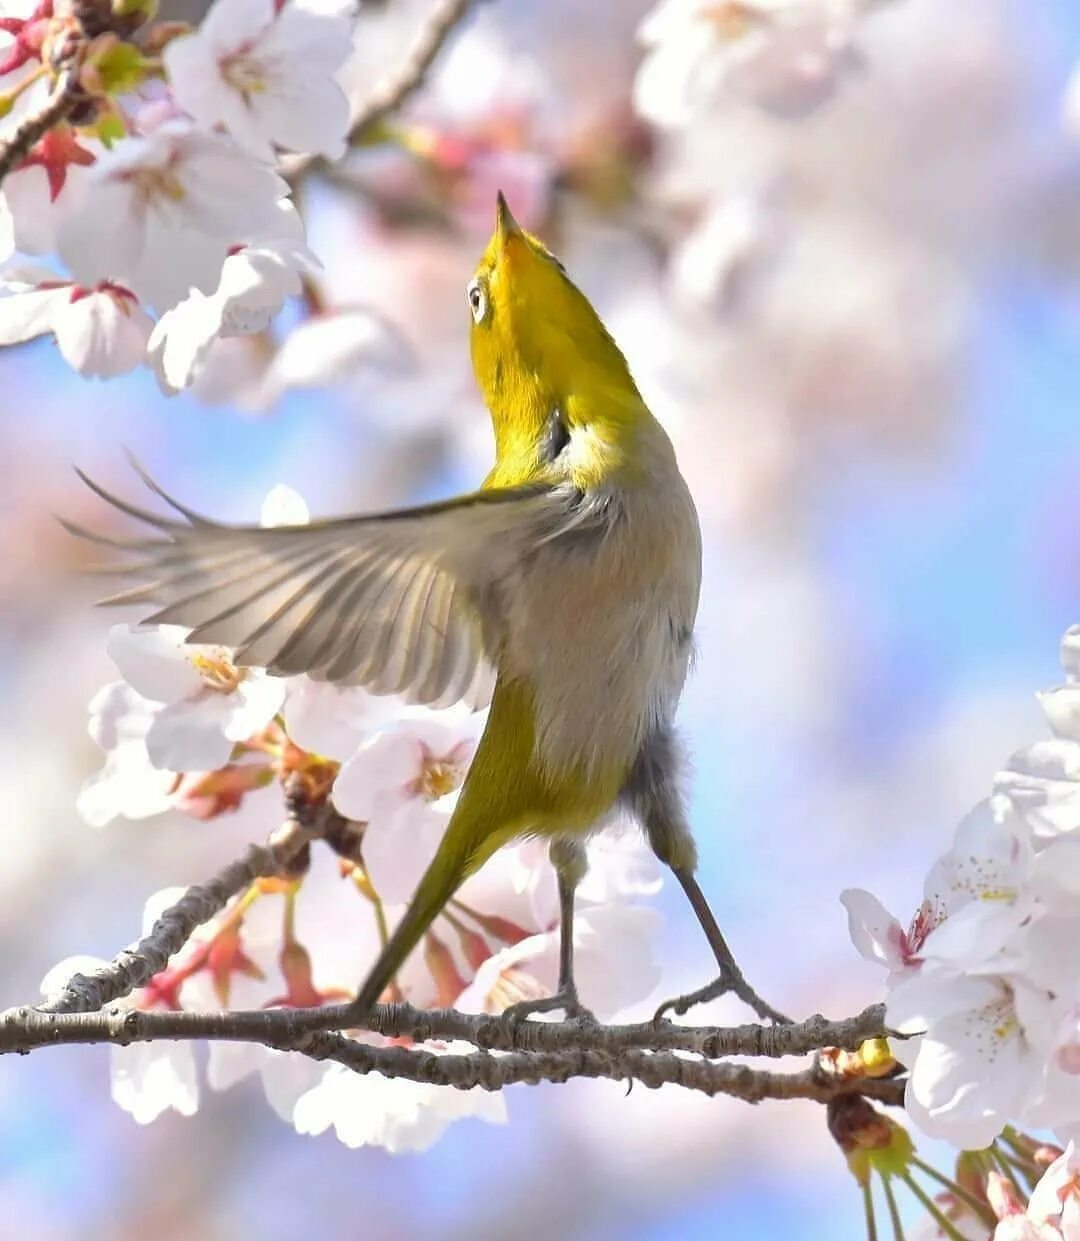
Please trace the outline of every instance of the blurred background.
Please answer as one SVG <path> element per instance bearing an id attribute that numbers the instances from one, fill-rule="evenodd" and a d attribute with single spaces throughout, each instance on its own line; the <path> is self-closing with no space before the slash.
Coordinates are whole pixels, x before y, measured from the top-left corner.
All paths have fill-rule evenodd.
<path id="1" fill-rule="evenodd" d="M 850 947 L 838 894 L 845 885 L 868 886 L 906 921 L 930 863 L 1012 750 L 1044 733 L 1032 692 L 1058 680 L 1057 641 L 1080 612 L 1080 125 L 1071 133 L 1064 95 L 1080 50 L 1080 11 L 1071 0 L 893 0 L 866 16 L 831 98 L 794 120 L 729 91 L 685 124 L 658 128 L 633 105 L 645 0 L 497 0 L 476 6 L 384 141 L 354 153 L 339 170 L 305 175 L 299 194 L 325 277 L 271 336 L 220 344 L 196 393 L 165 401 L 146 372 L 99 386 L 71 373 L 48 341 L 0 354 L 0 520 L 6 533 L 0 567 L 0 1006 L 33 1000 L 46 968 L 75 951 L 109 955 L 135 935 L 148 892 L 202 878 L 258 832 L 250 821 L 163 819 L 91 829 L 77 820 L 73 799 L 101 756 L 86 733 L 86 702 L 112 673 L 77 548 L 51 516 L 88 511 L 72 463 L 126 490 L 125 445 L 186 502 L 223 518 L 253 520 L 273 483 L 292 484 L 319 515 L 440 496 L 474 484 L 486 470 L 492 443 L 468 367 L 465 286 L 490 227 L 495 188 L 550 243 L 611 326 L 651 407 L 672 434 L 706 531 L 698 666 L 680 714 L 694 759 L 693 817 L 702 851 L 701 878 L 748 976 L 787 1012 L 846 1015 L 879 998 L 881 979 Z M 105 1049 L 63 1049 L 0 1061 L 0 1239 L 283 1239 L 317 1233 L 377 1241 L 479 1238 L 655 1241 L 723 1236 L 828 1241 L 863 1235 L 858 1194 L 815 1104 L 742 1104 L 600 1082 L 511 1090 L 508 1129 L 461 1121 L 427 1154 L 396 1157 L 296 1135 L 275 1118 L 252 1082 L 142 1129 L 110 1103 Z M 430 5 L 419 0 L 364 4 L 348 81 L 354 94 L 399 58 Z M 665 994 L 701 983 L 710 971 L 703 944 L 677 893 L 663 890 Z M 331 328 L 311 338 L 291 334 L 315 310 Z M 701 1018 L 744 1019 L 722 1003 Z"/>

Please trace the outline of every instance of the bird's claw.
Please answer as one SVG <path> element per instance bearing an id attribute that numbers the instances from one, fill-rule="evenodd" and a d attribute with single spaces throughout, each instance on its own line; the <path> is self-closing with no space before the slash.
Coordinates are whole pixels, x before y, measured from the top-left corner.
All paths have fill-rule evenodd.
<path id="1" fill-rule="evenodd" d="M 564 989 L 548 997 L 524 1001 L 514 1004 L 503 1011 L 500 1019 L 513 1028 L 535 1014 L 563 1011 L 567 1020 L 578 1020 L 595 1024 L 597 1020 L 593 1012 L 580 1003 L 575 989 Z"/>
<path id="2" fill-rule="evenodd" d="M 758 1017 L 776 1024 L 791 1024 L 791 1019 L 771 1006 L 757 994 L 739 971 L 724 970 L 712 982 L 694 991 L 669 999 L 659 1006 L 653 1018 L 654 1024 L 659 1024 L 667 1019 L 667 1013 L 671 1012 L 680 1017 L 697 1005 L 720 997 L 726 994 L 734 994 L 756 1013 Z"/>

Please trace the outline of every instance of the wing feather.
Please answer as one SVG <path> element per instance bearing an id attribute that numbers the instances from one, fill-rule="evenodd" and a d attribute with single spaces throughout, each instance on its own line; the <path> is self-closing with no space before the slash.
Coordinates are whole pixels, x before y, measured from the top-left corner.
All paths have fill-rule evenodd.
<path id="1" fill-rule="evenodd" d="M 532 484 L 518 488 L 483 490 L 457 500 L 412 509 L 291 526 L 264 528 L 218 524 L 178 502 L 133 462 L 142 482 L 177 515 L 166 517 L 120 499 L 79 471 L 80 477 L 104 502 L 154 531 L 151 538 L 123 539 L 101 536 L 71 522 L 67 528 L 128 558 L 120 568 L 135 584 L 104 602 L 157 604 L 147 621 L 187 626 L 192 642 L 215 642 L 235 649 L 237 663 L 264 667 L 278 674 L 307 673 L 317 680 L 363 684 L 373 692 L 402 694 L 410 701 L 440 706 L 463 700 L 476 708 L 490 700 L 503 621 L 495 602 L 501 592 L 491 588 L 511 582 L 525 552 L 581 525 L 581 494 L 569 487 Z"/>

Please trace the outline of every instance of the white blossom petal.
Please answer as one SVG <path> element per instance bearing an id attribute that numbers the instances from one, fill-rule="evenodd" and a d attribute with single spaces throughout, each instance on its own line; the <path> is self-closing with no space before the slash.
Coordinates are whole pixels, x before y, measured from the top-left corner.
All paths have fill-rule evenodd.
<path id="1" fill-rule="evenodd" d="M 70 302 L 71 288 L 66 284 L 61 287 L 42 289 L 27 285 L 10 287 L 5 296 L 0 296 L 0 345 L 10 345 L 24 342 L 52 331 L 58 310 Z"/>
<path id="2" fill-rule="evenodd" d="M 905 952 L 906 935 L 901 925 L 873 895 L 863 889 L 847 889 L 839 895 L 848 915 L 849 933 L 855 947 L 864 958 L 887 967 L 891 970 L 902 970 L 906 965 Z"/>
<path id="3" fill-rule="evenodd" d="M 193 1045 L 189 1042 L 154 1041 L 110 1048 L 111 1064 L 111 1092 L 113 1100 L 140 1124 L 149 1124 L 169 1109 L 185 1116 L 194 1115 L 198 1108 L 199 1092 Z"/>
<path id="4" fill-rule="evenodd" d="M 163 59 L 177 103 L 207 129 L 222 124 L 237 143 L 260 159 L 272 160 L 275 146 L 294 151 L 319 153 L 336 160 L 344 153 L 349 121 L 348 102 L 333 76 L 349 54 L 351 21 L 341 14 L 316 12 L 288 2 L 279 9 L 269 0 L 216 0 L 200 29 L 166 47 Z"/>
<path id="5" fill-rule="evenodd" d="M 284 709 L 286 729 L 291 739 L 303 749 L 343 761 L 354 753 L 359 745 L 395 719 L 403 705 L 400 697 L 371 695 L 361 687 L 345 686 L 313 681 L 306 676 L 290 679 Z"/>
<path id="6" fill-rule="evenodd" d="M 153 325 L 152 320 L 134 300 L 106 290 L 90 292 L 76 300 L 69 300 L 57 309 L 53 318 L 53 328 L 60 353 L 72 368 L 87 377 L 108 378 L 129 372 L 142 364 Z"/>
<path id="7" fill-rule="evenodd" d="M 124 623 L 110 627 L 107 645 L 108 654 L 126 681 L 144 698 L 160 703 L 176 702 L 200 693 L 203 683 L 189 655 L 193 648 L 185 647 L 186 630 L 177 626 L 152 626 L 136 628 Z"/>
<path id="8" fill-rule="evenodd" d="M 166 704 L 155 717 L 146 738 L 146 749 L 152 763 L 156 768 L 174 771 L 213 771 L 227 764 L 235 743 L 226 736 L 226 729 L 233 716 L 233 707 L 225 696 L 210 694 L 195 701 L 183 701 Z"/>
<path id="9" fill-rule="evenodd" d="M 390 1080 L 377 1073 L 356 1074 L 339 1065 L 330 1065 L 319 1084 L 300 1098 L 293 1111 L 293 1122 L 298 1133 L 319 1134 L 333 1127 L 340 1141 L 348 1147 L 381 1146 L 393 1154 L 428 1150 L 454 1120 L 471 1116 L 492 1123 L 505 1123 L 506 1113 L 502 1095 L 477 1088 L 467 1091 L 402 1080 Z"/>

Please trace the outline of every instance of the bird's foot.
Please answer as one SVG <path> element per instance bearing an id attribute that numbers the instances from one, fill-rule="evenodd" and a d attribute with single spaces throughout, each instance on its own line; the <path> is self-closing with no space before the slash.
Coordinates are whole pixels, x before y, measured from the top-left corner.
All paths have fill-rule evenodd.
<path id="1" fill-rule="evenodd" d="M 503 1011 L 500 1018 L 512 1027 L 526 1020 L 532 1015 L 557 1011 L 563 1011 L 567 1020 L 578 1020 L 595 1024 L 597 1020 L 594 1014 L 579 1001 L 575 987 L 564 987 L 551 996 L 523 1001 L 512 1005 Z"/>
<path id="2" fill-rule="evenodd" d="M 750 986 L 733 960 L 730 965 L 723 968 L 717 978 L 710 983 L 696 990 L 665 1001 L 656 1011 L 653 1020 L 657 1024 L 665 1020 L 668 1013 L 673 1012 L 680 1017 L 696 1005 L 710 1001 L 726 994 L 734 994 L 756 1013 L 758 1017 L 776 1024 L 791 1024 L 791 1019 L 770 1005 Z"/>

